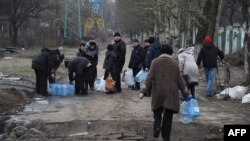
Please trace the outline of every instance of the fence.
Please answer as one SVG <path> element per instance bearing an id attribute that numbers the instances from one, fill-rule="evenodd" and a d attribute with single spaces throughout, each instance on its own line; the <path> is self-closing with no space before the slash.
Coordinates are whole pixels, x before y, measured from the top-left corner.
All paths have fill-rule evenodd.
<path id="1" fill-rule="evenodd" d="M 234 53 L 243 48 L 244 44 L 245 31 L 244 31 L 242 27 L 238 26 L 232 27 L 233 26 L 229 26 L 225 28 L 224 27 L 220 27 L 219 31 L 218 38 L 217 46 L 222 50 L 224 54 Z"/>

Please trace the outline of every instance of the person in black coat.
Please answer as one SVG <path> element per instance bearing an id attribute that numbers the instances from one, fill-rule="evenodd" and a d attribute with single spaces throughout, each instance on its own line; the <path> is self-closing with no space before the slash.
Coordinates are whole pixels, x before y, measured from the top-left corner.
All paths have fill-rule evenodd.
<path id="1" fill-rule="evenodd" d="M 144 51 L 142 47 L 141 49 L 138 39 L 134 39 L 133 42 L 133 48 L 134 48 L 132 52 L 130 60 L 129 65 L 128 67 L 133 70 L 133 73 L 134 77 L 138 74 L 141 69 L 142 69 L 144 60 Z M 140 90 L 140 83 L 136 82 L 134 87 L 131 89 L 136 90 Z"/>
<path id="2" fill-rule="evenodd" d="M 60 54 L 59 59 L 56 63 L 55 68 L 53 68 L 50 76 L 49 77 L 49 83 L 54 83 L 56 79 L 56 72 L 62 62 L 63 62 L 64 58 L 64 54 Z"/>
<path id="3" fill-rule="evenodd" d="M 86 57 L 85 46 L 87 45 L 85 43 L 81 43 L 79 47 L 78 52 L 76 56 L 79 57 Z"/>
<path id="4" fill-rule="evenodd" d="M 116 69 L 115 62 L 116 56 L 114 50 L 113 45 L 109 44 L 107 47 L 107 51 L 105 55 L 105 59 L 104 62 L 103 67 L 105 70 L 104 79 L 105 81 L 110 74 L 111 74 L 112 79 L 115 80 L 115 75 Z"/>
<path id="5" fill-rule="evenodd" d="M 69 73 L 69 77 L 70 83 L 73 83 L 74 79 L 75 81 L 75 92 L 76 94 L 80 94 L 87 95 L 87 88 L 85 86 L 85 82 L 86 76 L 88 73 L 89 69 L 91 65 L 90 61 L 87 59 L 83 57 L 77 57 L 67 63 L 65 63 L 65 65 L 68 69 Z"/>
<path id="6" fill-rule="evenodd" d="M 202 61 L 205 72 L 207 84 L 206 92 L 206 96 L 209 97 L 213 96 L 214 91 L 214 87 L 213 87 L 215 79 L 217 66 L 217 63 L 218 55 L 221 60 L 224 59 L 224 55 L 222 51 L 217 47 L 214 45 L 210 36 L 206 36 L 204 39 L 204 42 L 203 47 L 202 47 L 198 56 L 197 63 L 198 66 L 200 66 L 201 61 Z"/>
<path id="7" fill-rule="evenodd" d="M 46 96 L 48 96 L 47 87 L 47 83 L 48 79 L 52 74 L 53 76 L 53 72 L 52 71 L 54 67 L 55 69 L 59 60 L 60 53 L 59 50 L 50 50 L 47 48 L 43 48 L 40 53 L 33 58 L 32 63 L 32 69 L 34 69 L 36 77 L 36 93 L 39 94 Z"/>
<path id="8" fill-rule="evenodd" d="M 105 70 L 104 76 L 104 80 L 108 80 L 107 79 L 111 74 L 112 79 L 115 80 L 116 68 L 115 64 L 116 58 L 116 56 L 114 50 L 113 45 L 109 44 L 107 47 L 107 52 L 106 50 L 105 58 L 104 62 L 103 67 Z M 113 90 L 115 91 L 108 91 L 105 93 L 109 94 L 113 94 L 117 91 Z"/>
<path id="9" fill-rule="evenodd" d="M 120 75 L 122 71 L 123 67 L 125 63 L 126 49 L 126 44 L 121 38 L 121 36 L 119 32 L 118 32 L 114 34 L 114 39 L 115 43 L 113 44 L 115 53 L 116 55 L 116 60 L 115 64 L 117 69 L 115 79 L 116 77 L 115 83 L 116 81 L 116 90 L 117 92 L 121 92 L 121 75 Z"/>
<path id="10" fill-rule="evenodd" d="M 146 57 L 145 60 L 146 70 L 150 69 L 151 65 L 151 64 L 153 60 L 154 59 L 160 56 L 160 46 L 158 42 L 154 36 L 150 36 L 152 37 L 149 37 L 149 41 L 150 45 L 147 51 Z"/>
<path id="11" fill-rule="evenodd" d="M 87 75 L 85 84 L 87 89 L 88 89 L 88 85 L 89 86 L 91 91 L 94 91 L 94 83 L 96 79 L 97 75 L 97 71 L 98 57 L 98 46 L 96 41 L 92 40 L 88 42 L 86 46 L 86 51 L 85 55 L 86 57 L 90 62 L 92 64 L 88 73 L 88 75 Z"/>

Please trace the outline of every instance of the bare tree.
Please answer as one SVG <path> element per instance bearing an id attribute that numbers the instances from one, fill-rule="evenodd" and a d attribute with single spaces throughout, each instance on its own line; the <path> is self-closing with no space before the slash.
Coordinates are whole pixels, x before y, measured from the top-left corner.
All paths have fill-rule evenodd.
<path id="1" fill-rule="evenodd" d="M 245 45 L 244 44 L 245 54 L 245 84 L 248 85 L 250 84 L 250 54 L 249 56 L 250 48 L 250 36 L 249 29 L 250 15 L 249 11 L 250 7 L 250 1 L 248 0 L 241 0 L 242 14 L 243 20 L 243 24 L 244 22 L 246 26 L 245 28 L 245 32 L 246 32 L 244 41 Z"/>
<path id="2" fill-rule="evenodd" d="M 1 0 L 1 7 L 0 9 L 2 9 L 0 14 L 8 17 L 10 26 L 9 25 L 10 28 L 9 35 L 11 39 L 11 42 L 15 47 L 18 43 L 18 33 L 21 26 L 30 18 L 38 18 L 40 13 L 46 8 L 44 1 L 40 0 Z"/>

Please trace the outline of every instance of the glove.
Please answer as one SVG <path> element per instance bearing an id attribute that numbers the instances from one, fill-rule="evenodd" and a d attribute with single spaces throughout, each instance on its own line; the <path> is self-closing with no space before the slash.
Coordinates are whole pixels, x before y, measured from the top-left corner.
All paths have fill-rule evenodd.
<path id="1" fill-rule="evenodd" d="M 144 98 L 144 94 L 142 93 L 140 93 L 139 96 L 140 99 L 143 99 Z"/>

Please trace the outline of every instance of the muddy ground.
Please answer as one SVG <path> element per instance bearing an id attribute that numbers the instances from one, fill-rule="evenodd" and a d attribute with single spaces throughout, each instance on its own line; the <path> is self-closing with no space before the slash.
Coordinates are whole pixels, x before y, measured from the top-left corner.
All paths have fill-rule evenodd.
<path id="1" fill-rule="evenodd" d="M 153 130 L 152 125 L 153 120 L 150 108 L 150 98 L 145 98 L 141 101 L 138 97 L 138 91 L 133 91 L 129 89 L 123 84 L 123 93 L 110 96 L 100 92 L 92 92 L 87 96 L 61 97 L 51 97 L 39 99 L 34 99 L 34 97 L 39 97 L 30 91 L 33 84 L 34 85 L 34 75 L 29 74 L 24 78 L 30 82 L 20 81 L 30 88 L 18 87 L 18 90 L 13 89 L 1 91 L 0 94 L 2 106 L 0 102 L 1 118 L 0 123 L 2 129 L 0 131 L 5 133 L 0 136 L 0 140 L 28 140 L 32 141 L 49 140 L 53 141 L 70 140 L 74 141 L 77 140 L 81 141 L 98 140 L 112 140 L 116 141 L 123 140 L 134 140 L 159 141 L 162 139 L 152 139 Z M 223 140 L 223 125 L 228 124 L 250 124 L 250 113 L 249 104 L 241 104 L 241 100 L 231 100 L 225 101 L 216 99 L 216 97 L 208 98 L 204 97 L 205 83 L 202 69 L 200 75 L 200 84 L 197 88 L 197 97 L 201 111 L 201 115 L 190 124 L 184 125 L 179 122 L 179 115 L 175 115 L 172 130 L 171 139 L 174 141 L 202 141 L 206 140 L 217 141 Z M 230 85 L 233 86 L 241 84 L 243 80 L 243 67 L 235 67 L 231 66 L 231 78 Z M 67 82 L 67 72 L 63 64 L 58 71 L 58 79 L 63 82 Z M 103 75 L 102 63 L 104 58 L 104 51 L 101 51 L 100 54 L 98 68 L 98 77 Z M 76 49 L 65 49 L 66 58 L 71 58 L 75 55 Z M 11 106 L 5 106 L 8 109 L 4 109 L 5 99 L 11 100 L 9 103 L 16 103 Z M 220 66 L 220 80 L 223 80 L 223 66 Z M 127 55 L 127 62 L 129 61 L 131 50 L 128 46 Z M 15 106 L 19 108 L 17 113 Z M 14 111 L 9 113 L 5 111 Z M 8 85 L 8 89 L 12 87 Z M 126 63 L 125 68 L 128 68 Z"/>

